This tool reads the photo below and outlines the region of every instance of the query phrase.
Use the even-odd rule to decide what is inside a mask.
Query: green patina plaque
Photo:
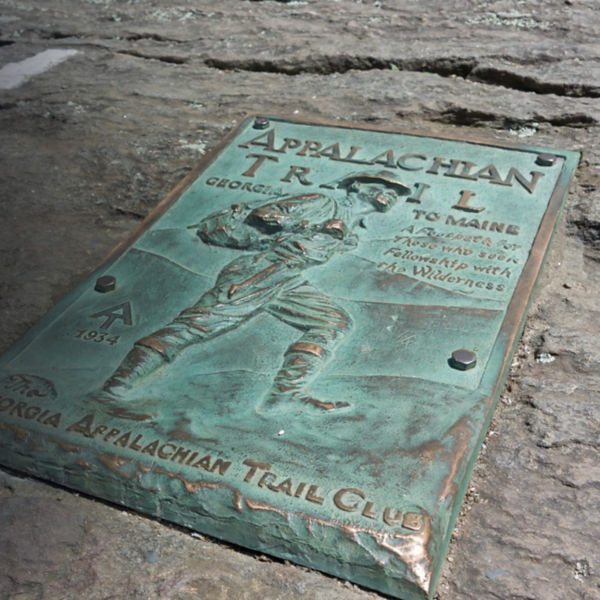
[[[521,327],[529,298],[579,155],[574,153],[329,124],[248,117],[100,268],[54,308],[4,356],[0,365],[0,439],[3,464],[245,546],[310,566],[405,599],[431,598],[459,508]]]

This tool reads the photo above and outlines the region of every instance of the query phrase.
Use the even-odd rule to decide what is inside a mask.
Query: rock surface
[[[0,68],[52,48],[79,51],[13,89],[0,89],[2,223],[0,271],[1,349],[6,349],[86,274],[168,193],[202,155],[249,111],[358,122],[582,151],[582,162],[529,313],[529,318],[457,526],[437,594],[439,600],[600,598],[600,345],[598,329],[600,281],[599,128],[600,21],[595,0],[369,2],[344,0],[326,3],[223,0],[198,3],[126,0],[0,0]],[[381,596],[312,571],[260,556],[7,471],[0,476],[0,599],[322,598],[365,599]]]

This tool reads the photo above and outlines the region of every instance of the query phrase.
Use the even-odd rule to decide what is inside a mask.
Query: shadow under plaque
[[[488,425],[524,319],[527,304],[578,159],[577,153],[372,129],[359,126],[250,116],[182,183],[104,264],[47,314],[0,362],[0,438],[2,462],[9,466],[236,543],[327,572],[408,600],[431,598],[470,473]]]

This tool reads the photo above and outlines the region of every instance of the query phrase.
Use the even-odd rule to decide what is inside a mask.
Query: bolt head
[[[269,120],[265,117],[263,117],[259,116],[255,118],[253,127],[256,129],[265,129],[269,127]]]
[[[116,278],[109,275],[99,277],[96,281],[95,288],[96,292],[105,293],[113,291],[116,287]]]
[[[461,370],[467,370],[471,369],[475,367],[477,363],[477,358],[475,353],[469,350],[465,349],[458,349],[453,352],[451,358],[451,366],[456,369]]]
[[[536,164],[542,166],[550,166],[554,165],[555,162],[557,157],[555,155],[549,154],[539,154],[536,159]]]

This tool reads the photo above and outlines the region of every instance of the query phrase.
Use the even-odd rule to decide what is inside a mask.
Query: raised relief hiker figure
[[[330,297],[304,280],[304,271],[312,266],[326,264],[335,254],[351,251],[356,247],[364,216],[374,212],[384,213],[392,208],[400,194],[406,194],[411,188],[394,179],[393,173],[381,171],[373,174],[363,173],[349,175],[320,187],[343,190],[346,194],[339,200],[320,193],[279,197],[263,205],[234,204],[229,208],[209,216],[197,225],[197,234],[207,244],[240,250],[240,255],[222,269],[212,289],[203,294],[194,305],[184,310],[171,322],[161,329],[137,341],[122,363],[104,385],[104,391],[114,398],[178,356],[184,348],[226,334],[263,310],[303,333],[284,353],[282,365],[259,408],[264,411],[300,402],[317,410],[330,410],[346,407],[348,403],[323,401],[311,394],[307,387],[316,377],[351,324],[350,316]]]

